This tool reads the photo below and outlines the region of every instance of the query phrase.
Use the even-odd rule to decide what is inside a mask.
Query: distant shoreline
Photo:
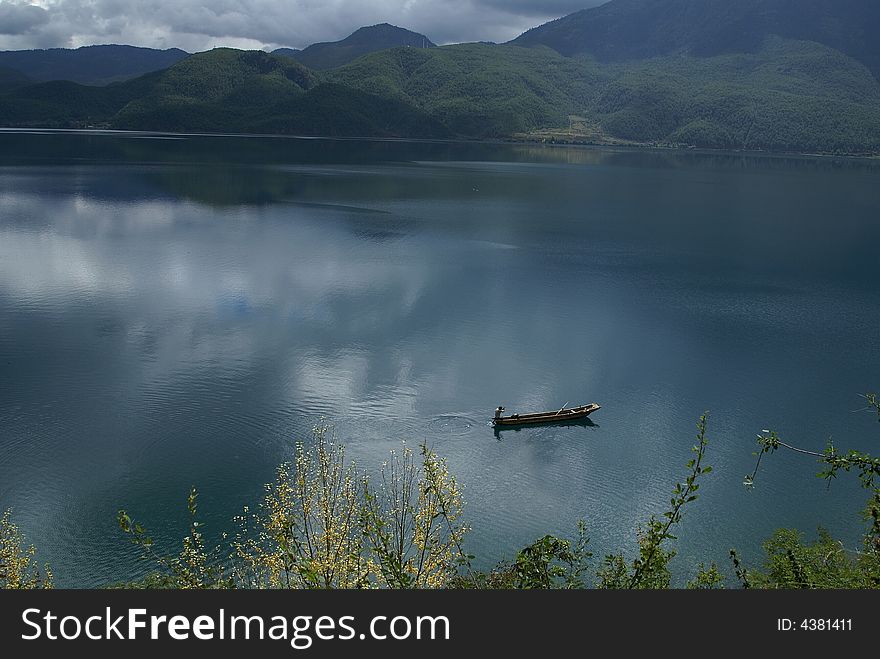
[[[875,161],[880,160],[880,153],[832,153],[801,151],[782,151],[745,149],[741,150],[708,148],[685,145],[623,141],[583,141],[575,140],[561,141],[515,136],[489,139],[483,138],[413,138],[370,136],[322,136],[267,133],[205,132],[182,132],[100,128],[13,127],[0,127],[0,134],[85,134],[115,136],[147,137],[157,139],[180,139],[190,137],[210,137],[302,140],[307,141],[372,142],[451,144],[522,145],[547,147],[626,151],[647,151],[694,154],[769,157],[783,157]]]

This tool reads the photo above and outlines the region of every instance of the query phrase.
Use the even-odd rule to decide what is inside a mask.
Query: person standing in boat
[[[502,415],[505,408],[502,406],[498,406],[495,411],[494,419],[496,420],[496,421],[500,419]]]

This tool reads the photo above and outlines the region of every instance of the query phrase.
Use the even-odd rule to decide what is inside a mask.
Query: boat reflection
[[[555,429],[569,427],[598,428],[601,426],[588,417],[583,418],[556,422],[551,425],[523,425],[515,426],[493,425],[493,433],[496,439],[501,440],[501,434],[509,435],[513,433],[525,432],[526,433],[545,432],[550,429]]]

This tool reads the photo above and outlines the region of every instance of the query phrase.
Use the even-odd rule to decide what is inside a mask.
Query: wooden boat
[[[507,416],[498,415],[499,411],[503,412],[503,406],[496,410],[496,417],[492,419],[493,425],[498,426],[506,426],[525,425],[562,422],[584,418],[602,407],[596,403],[592,403],[572,408],[562,408],[556,411],[522,414],[515,414]]]

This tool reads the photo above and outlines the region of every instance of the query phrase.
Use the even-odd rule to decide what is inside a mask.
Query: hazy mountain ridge
[[[99,45],[70,49],[60,48],[41,50],[0,51],[0,67],[12,69],[34,82],[45,82],[57,80],[66,80],[91,85],[101,85],[133,78],[153,71],[165,69],[188,56],[184,50],[175,49],[160,50],[123,45]]]
[[[873,0],[613,0],[605,5],[583,10],[529,30],[510,43],[526,46],[542,45],[550,47],[564,55],[590,55],[602,61],[619,61],[652,58],[680,52],[701,56],[756,52],[770,35],[800,41],[813,41],[840,51],[862,62],[876,75],[880,76],[880,3]]]
[[[290,49],[277,49],[273,54],[291,57],[315,70],[325,70],[344,65],[364,55],[396,47],[432,48],[436,46],[424,35],[386,23],[360,28],[341,41],[315,43],[302,50]]]
[[[37,83],[64,80],[90,85],[100,86],[133,78],[151,72],[166,69],[190,55],[181,49],[160,50],[123,45],[98,45],[71,49],[62,48],[6,51],[0,51],[0,85],[27,82]],[[363,55],[400,46],[423,48],[436,46],[424,35],[386,23],[361,28],[340,41],[315,43],[302,50],[287,48],[276,49],[271,54],[294,58],[314,70],[323,70],[344,65]]]
[[[33,81],[19,71],[8,67],[0,66],[0,90],[4,87],[11,87],[20,86],[32,83]]]

